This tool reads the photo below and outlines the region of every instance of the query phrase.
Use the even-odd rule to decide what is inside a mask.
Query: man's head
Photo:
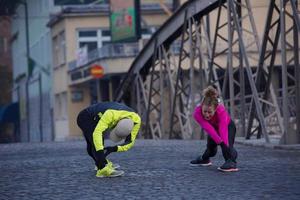
[[[127,137],[131,132],[134,125],[133,121],[130,119],[121,119],[117,124],[113,130],[111,131],[110,135],[110,139],[114,142],[116,143]]]

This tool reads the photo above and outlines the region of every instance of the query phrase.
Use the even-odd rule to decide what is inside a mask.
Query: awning
[[[0,107],[0,124],[3,123],[17,123],[19,120],[19,104],[20,103],[16,102],[14,103],[13,103]]]

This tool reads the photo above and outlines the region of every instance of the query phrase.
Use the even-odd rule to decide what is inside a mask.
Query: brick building
[[[0,106],[2,106],[11,102],[12,77],[12,72],[11,51],[10,46],[9,44],[11,36],[11,21],[9,17],[0,17],[0,89],[1,93],[0,98]]]
[[[11,117],[6,114],[10,112],[9,110],[13,107],[11,103],[12,101],[12,67],[11,50],[10,46],[11,32],[11,21],[10,17],[4,16],[0,16],[0,89],[1,93],[0,98],[0,142],[10,142],[15,141],[16,137],[16,129],[13,128],[13,124],[7,119]]]

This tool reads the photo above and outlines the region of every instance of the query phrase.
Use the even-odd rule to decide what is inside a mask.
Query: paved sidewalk
[[[85,151],[85,145],[83,141],[64,142],[9,144],[0,144],[0,200],[28,200],[42,200],[86,199],[90,200],[95,199],[188,199],[219,199],[224,200],[229,199],[246,200],[253,199],[295,199],[300,199],[300,151],[294,150],[282,150],[240,145],[236,145],[239,155],[238,164],[241,171],[234,173],[223,173],[216,170],[223,162],[220,149],[216,157],[212,159],[214,166],[206,167],[189,167],[189,161],[197,156],[199,152],[204,152],[205,142],[193,140],[184,141],[180,140],[138,140],[135,146],[130,151],[122,153],[115,153],[110,156],[111,161],[118,163],[125,172],[125,176],[116,178],[106,179],[96,178],[92,160],[88,157]]]

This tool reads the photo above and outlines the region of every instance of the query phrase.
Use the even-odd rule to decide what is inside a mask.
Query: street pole
[[[42,75],[40,71],[39,76],[39,80],[38,78],[39,82],[39,124],[40,138],[40,142],[43,142],[43,99],[42,84]]]
[[[23,3],[25,10],[25,23],[26,41],[26,48],[27,66],[27,71],[26,88],[26,114],[27,130],[28,142],[30,142],[30,123],[29,102],[29,73],[28,69],[30,54],[29,37],[29,30],[28,13],[28,9],[27,0],[24,0]]]
[[[96,79],[96,83],[97,97],[97,103],[101,101],[100,85],[100,78],[98,78]]]

